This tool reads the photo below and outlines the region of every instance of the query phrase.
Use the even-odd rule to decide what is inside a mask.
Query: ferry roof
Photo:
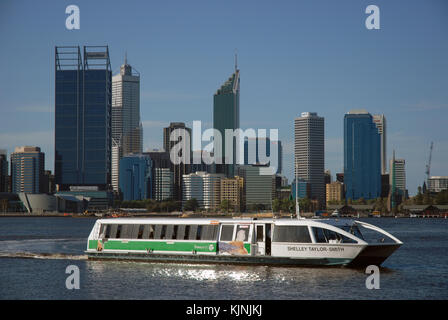
[[[301,219],[281,218],[277,219],[269,218],[219,218],[216,217],[212,218],[198,218],[192,217],[188,218],[168,217],[146,217],[144,218],[114,218],[98,219],[97,222],[103,224],[145,224],[149,223],[160,224],[165,223],[188,224],[200,224],[223,223],[263,223],[290,224],[297,224],[301,225],[305,224],[318,222],[319,223],[323,223],[337,227],[353,225],[355,221],[352,219]]]
[[[257,219],[255,220],[251,218],[213,218],[196,218],[192,217],[188,218],[168,217],[149,217],[147,218],[116,218],[98,219],[97,222],[102,223],[118,224],[123,223],[129,223],[142,224],[151,222],[156,223],[168,223],[191,224],[210,224],[211,222],[230,223],[245,223],[262,222],[266,223],[273,222],[273,219]]]

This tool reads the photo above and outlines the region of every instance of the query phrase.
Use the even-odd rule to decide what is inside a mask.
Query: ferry
[[[170,217],[168,218],[118,218],[98,219],[94,225],[88,238],[86,254],[91,260],[125,260],[159,262],[194,263],[216,263],[258,265],[317,266],[333,266],[364,267],[368,265],[380,265],[397,249],[403,244],[400,240],[380,228],[365,222],[349,219],[330,218],[326,219],[256,218],[184,218]]]

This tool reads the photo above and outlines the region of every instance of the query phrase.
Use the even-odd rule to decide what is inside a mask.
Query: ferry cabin
[[[209,219],[150,218],[140,219],[121,218],[117,219],[98,219],[92,230],[88,240],[87,252],[90,258],[113,257],[118,258],[129,257],[129,254],[139,254],[132,257],[143,257],[147,258],[156,257],[160,260],[162,255],[168,260],[167,255],[174,255],[181,260],[189,256],[203,257],[207,261],[226,261],[221,259],[209,259],[213,257],[241,257],[237,261],[253,263],[268,263],[273,262],[290,264],[292,258],[297,263],[308,262],[327,265],[340,264],[344,265],[350,263],[368,244],[363,238],[356,223],[345,220],[325,220],[325,223],[317,220],[269,219],[221,219],[217,220]],[[261,257],[273,259],[249,259],[249,257]]]

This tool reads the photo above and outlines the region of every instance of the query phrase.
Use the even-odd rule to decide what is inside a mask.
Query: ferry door
[[[256,255],[269,255],[270,253],[270,243],[268,240],[267,233],[267,229],[268,225],[270,228],[270,225],[264,224],[255,224],[255,236],[256,246],[257,248]]]

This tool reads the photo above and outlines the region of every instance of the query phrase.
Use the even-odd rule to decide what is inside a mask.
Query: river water
[[[312,268],[253,266],[175,264],[101,261],[88,261],[84,253],[87,238],[96,218],[15,218],[0,218],[0,299],[144,299],[231,300],[361,299],[448,299],[448,219],[407,219],[380,218],[360,219],[385,229],[403,241],[404,245],[385,261],[380,269],[380,289],[366,289],[366,280],[369,275],[363,270],[343,268]],[[80,289],[70,290],[66,289],[66,268],[70,265],[76,265],[80,271]]]

